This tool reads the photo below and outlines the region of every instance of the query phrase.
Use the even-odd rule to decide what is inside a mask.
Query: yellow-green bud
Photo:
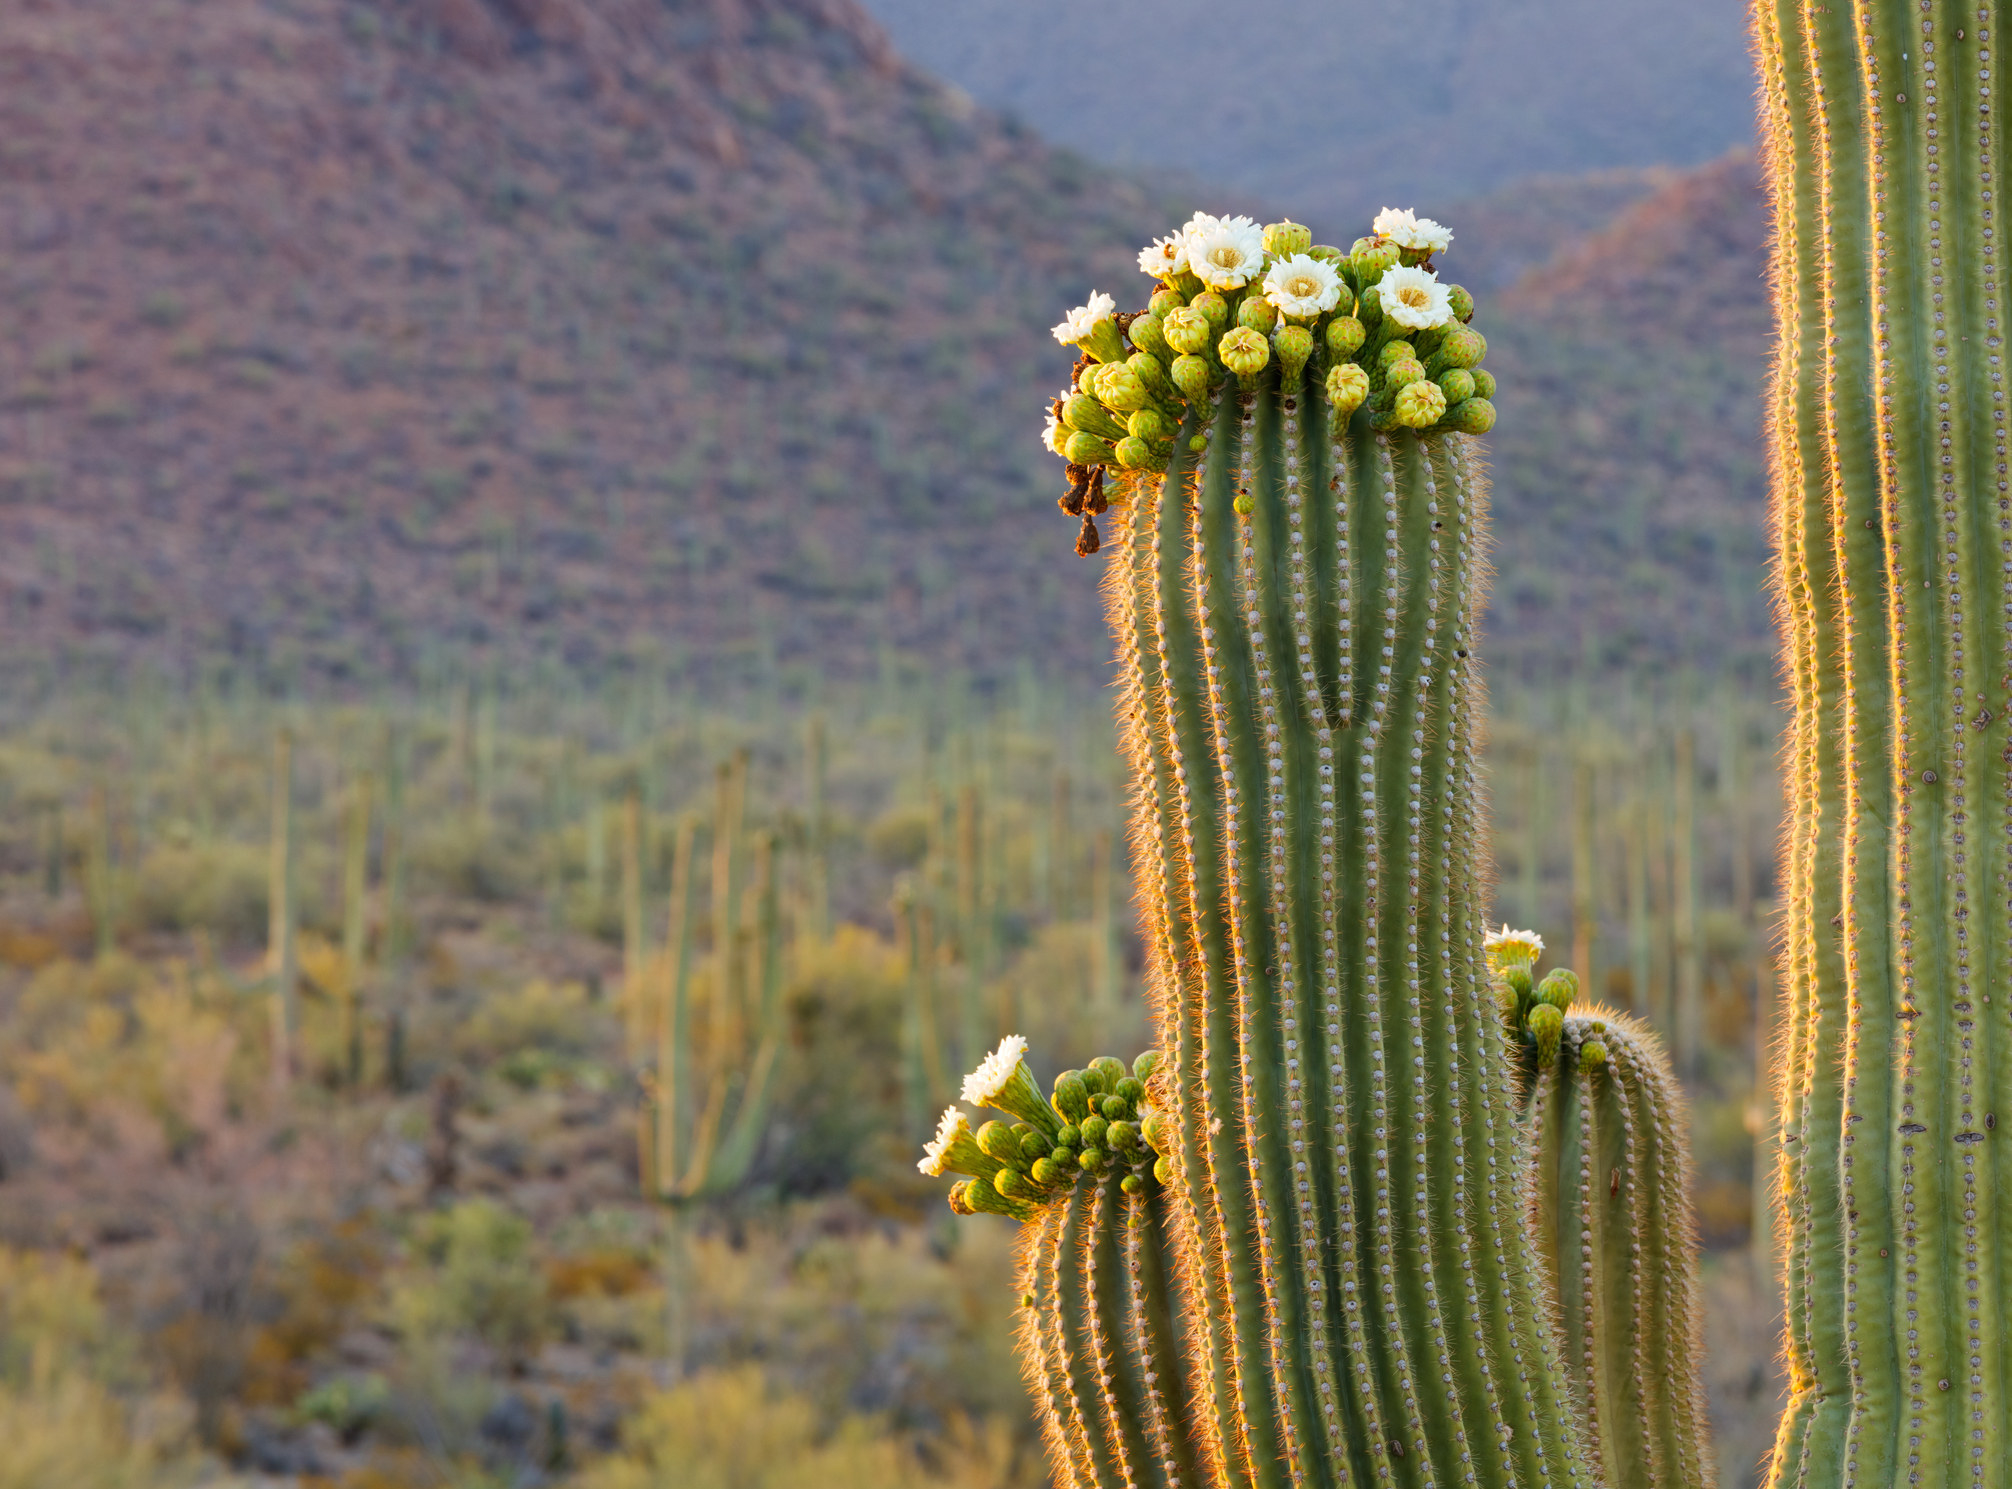
[[[1137,1128],[1129,1121],[1114,1121],[1108,1131],[1108,1139],[1111,1147],[1123,1151],[1137,1146],[1140,1140]]]
[[[1078,1071],[1066,1070],[1056,1076],[1053,1086],[1052,1106],[1066,1122],[1078,1122],[1088,1114],[1088,1092],[1082,1077]],[[1065,1126],[1057,1141],[1073,1144],[1076,1140],[1071,1128]]]
[[[1451,409],[1447,417],[1445,427],[1458,432],[1475,435],[1486,434],[1493,428],[1496,418],[1495,406],[1485,397],[1477,396],[1463,402]]]
[[[1548,1069],[1555,1063],[1562,1035],[1564,1015],[1558,1008],[1546,1003],[1541,1003],[1533,1007],[1528,1017],[1527,1029],[1536,1045],[1540,1067]]]
[[[1393,402],[1398,392],[1412,384],[1425,380],[1424,366],[1412,358],[1400,357],[1391,361],[1384,369],[1384,381],[1386,392],[1385,403]]]
[[[1107,317],[1096,322],[1087,337],[1075,344],[1088,356],[1101,364],[1122,360],[1126,354],[1124,340],[1114,320]]]
[[[1015,1124],[1014,1131],[1018,1139],[1021,1157],[1029,1162],[1046,1156],[1051,1150],[1052,1144],[1046,1135],[1026,1124]]]
[[[1064,449],[1064,457],[1072,463],[1087,466],[1112,464],[1115,460],[1114,442],[1083,431],[1077,431],[1070,435]]]
[[[1102,1094],[1113,1094],[1117,1082],[1128,1073],[1124,1063],[1114,1056],[1104,1055],[1091,1060],[1087,1069],[1096,1073],[1100,1083],[1098,1088]]]
[[[991,1120],[983,1124],[974,1135],[981,1151],[998,1162],[1010,1164],[1019,1161],[1020,1155],[1018,1139],[1006,1122]]]
[[[1105,1154],[1097,1147],[1085,1147],[1078,1160],[1079,1167],[1088,1172],[1096,1172],[1104,1166]]]
[[[1373,328],[1383,320],[1383,312],[1379,292],[1374,284],[1367,284],[1358,294],[1355,316],[1368,328]]]
[[[1100,364],[1091,363],[1081,367],[1075,378],[1075,389],[1088,396],[1095,397],[1097,377],[1102,369]]]
[[[1156,1150],[1165,1152],[1168,1147],[1167,1119],[1164,1113],[1153,1111],[1146,1115],[1141,1124],[1141,1134],[1147,1143]]]
[[[1173,391],[1165,369],[1165,362],[1156,354],[1140,351],[1133,354],[1125,364],[1132,374],[1156,397],[1168,397]]]
[[[1605,1065],[1608,1059],[1608,1051],[1603,1040],[1596,1038],[1588,1038],[1580,1045],[1578,1058],[1580,1070],[1589,1072],[1594,1071]]]
[[[1330,368],[1326,380],[1325,390],[1336,417],[1345,418],[1355,412],[1369,396],[1370,381],[1366,370],[1353,362],[1342,362]]]
[[[1132,1066],[1132,1075],[1141,1082],[1149,1081],[1162,1062],[1163,1057],[1160,1051],[1152,1048],[1143,1052],[1134,1059]]]
[[[1359,239],[1350,257],[1350,267],[1356,283],[1367,286],[1376,284],[1387,270],[1397,265],[1402,257],[1402,250],[1394,243],[1380,239]]]
[[[1155,408],[1145,408],[1131,414],[1126,426],[1131,437],[1148,442],[1171,438],[1175,431],[1174,423],[1169,417]]]
[[[1366,329],[1360,320],[1351,315],[1340,314],[1328,324],[1325,335],[1329,356],[1337,361],[1343,361],[1353,356],[1362,346],[1366,339]]]
[[[1123,437],[1126,431],[1123,425],[1105,406],[1101,400],[1079,392],[1064,401],[1062,422],[1074,430],[1111,440]],[[1107,374],[1119,370],[1114,364],[1106,367]],[[1109,377],[1099,380],[1100,392]]]
[[[1113,458],[1122,469],[1155,471],[1164,470],[1166,461],[1155,453],[1151,445],[1139,436],[1128,436],[1114,443]]]
[[[1462,286],[1456,284],[1448,287],[1449,298],[1454,317],[1458,322],[1465,323],[1470,321],[1475,312],[1475,303],[1471,293]]]
[[[1092,1115],[1084,1120],[1080,1125],[1082,1145],[1085,1150],[1101,1146],[1105,1139],[1109,1125],[1108,1120],[1099,1115]]]
[[[1415,348],[1410,341],[1399,339],[1387,343],[1377,352],[1377,363],[1378,369],[1387,373],[1395,362],[1408,358],[1416,360]]]
[[[1034,1161],[1030,1171],[1033,1178],[1040,1185],[1051,1187],[1067,1183],[1073,1175],[1058,1166],[1054,1158],[1045,1156]]]
[[[1214,368],[1207,358],[1193,354],[1185,354],[1176,358],[1171,371],[1173,381],[1190,404],[1199,409],[1206,408],[1216,380]]]
[[[1475,395],[1475,382],[1473,374],[1469,370],[1456,368],[1441,374],[1436,380],[1445,396],[1449,407]]]
[[[1422,429],[1431,427],[1445,414],[1447,405],[1445,395],[1436,383],[1420,379],[1400,389],[1392,409],[1396,422],[1406,427]]]
[[[1307,362],[1311,357],[1314,345],[1312,333],[1303,326],[1287,325],[1278,328],[1273,334],[1272,341],[1280,363],[1283,386],[1288,388],[1295,387]]]
[[[1169,347],[1177,354],[1199,354],[1204,352],[1213,340],[1213,328],[1208,318],[1201,310],[1191,306],[1183,306],[1172,311],[1162,320],[1162,333]]]
[[[1218,355],[1224,366],[1237,375],[1240,381],[1247,389],[1252,387],[1271,359],[1270,345],[1262,334],[1244,327],[1239,327],[1226,333],[1218,343]]]
[[[1097,379],[1097,401],[1114,411],[1128,414],[1146,406],[1152,401],[1152,394],[1128,363],[1113,363],[1104,365]],[[1087,427],[1075,424],[1072,419],[1072,427]],[[1091,432],[1105,433],[1101,428]]]
[[[1101,1113],[1108,1121],[1115,1122],[1127,1120],[1131,1114],[1131,1105],[1123,1096],[1114,1093],[1101,1099],[1099,1106]]]
[[[1499,1012],[1512,1029],[1520,1016],[1520,1000],[1516,991],[1504,976],[1491,980],[1491,992]]]
[[[1163,333],[1163,320],[1157,315],[1142,315],[1131,321],[1128,334],[1132,344],[1141,351],[1165,360],[1170,360],[1173,354],[1169,349]]]
[[[1554,968],[1546,974],[1537,990],[1536,996],[1542,1002],[1558,1008],[1561,1012],[1568,1009],[1579,988],[1579,981],[1575,973],[1567,968]]]
[[[1176,289],[1163,285],[1154,291],[1149,301],[1149,313],[1162,318],[1172,310],[1186,304],[1185,297]]]
[[[1048,1160],[1066,1170],[1076,1169],[1079,1149],[1078,1144],[1073,1143],[1059,1144]]]
[[[1036,1213],[1035,1205],[1032,1201],[1002,1194],[995,1184],[972,1180],[963,1187],[968,1210],[963,1213],[979,1212],[1001,1214],[1017,1220],[1031,1219]],[[1016,1173],[1013,1178],[1026,1186],[1026,1180]],[[1029,1194],[1036,1194],[1029,1185]]]
[[[1113,1094],[1127,1102],[1135,1105],[1144,1099],[1145,1091],[1144,1083],[1134,1075],[1128,1075],[1120,1078],[1115,1084]]]
[[[1305,227],[1289,220],[1266,225],[1263,231],[1263,242],[1268,253],[1278,258],[1286,258],[1307,251],[1312,245],[1311,231]]]
[[[1475,396],[1484,399],[1494,399],[1497,386],[1495,375],[1483,368],[1476,367],[1471,370],[1475,385]]]
[[[1512,988],[1516,990],[1520,998],[1530,998],[1533,990],[1533,981],[1531,971],[1527,966],[1517,965],[1509,967],[1503,975]]]
[[[1233,500],[1232,505],[1236,514],[1242,517],[1249,517],[1255,512],[1255,500],[1246,489],[1237,493]]]
[[[993,1187],[999,1195],[1010,1200],[1029,1202],[1037,1201],[1041,1197],[1037,1188],[1032,1184],[1027,1176],[1014,1169],[1001,1169],[993,1178]]]
[[[1213,328],[1220,329],[1228,319],[1228,304],[1222,295],[1211,290],[1197,295],[1189,303],[1189,307],[1203,314]]]
[[[1237,323],[1240,327],[1268,335],[1278,322],[1278,310],[1266,299],[1255,294],[1244,299],[1239,305],[1237,311]]]
[[[1145,1187],[1144,1181],[1137,1174],[1126,1174],[1120,1182],[1120,1188],[1126,1195],[1136,1195],[1143,1192]]]
[[[1169,1156],[1162,1156],[1154,1163],[1153,1172],[1156,1180],[1163,1185],[1171,1184],[1172,1172],[1171,1160]]]
[[[1473,368],[1481,363],[1486,353],[1486,339],[1471,327],[1461,326],[1447,332],[1432,357],[1435,372],[1459,368]]]
[[[1349,256],[1347,252],[1333,245],[1317,244],[1311,246],[1307,251],[1308,255],[1316,259],[1339,266],[1345,263]]]

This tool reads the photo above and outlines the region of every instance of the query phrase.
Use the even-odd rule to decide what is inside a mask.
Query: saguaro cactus
[[[1776,225],[1774,260],[1779,347],[1770,406],[1778,596],[1793,694],[1783,971],[1788,1028],[1780,1075],[1780,1137],[1791,1391],[1770,1474],[1773,1484],[2001,1484],[2008,1478],[2006,1286],[2012,1275],[2012,1170],[1998,1160],[1997,1116],[2012,1089],[2012,991],[2006,987],[2012,842],[2001,826],[2012,797],[2005,694],[2012,658],[2012,525],[2003,344],[2005,265],[1999,260],[2004,6],[1875,0],[1825,7],[1765,1],[1754,11]]]

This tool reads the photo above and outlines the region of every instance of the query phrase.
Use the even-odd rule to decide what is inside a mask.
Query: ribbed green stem
[[[1997,251],[1995,130],[2005,102],[1990,54],[2005,20],[2000,6],[1866,0],[1852,8],[1763,4],[1756,15],[1777,219],[1779,354],[1772,410],[1779,578],[1794,703],[1785,972],[1788,1032],[1780,1117],[1792,1391],[1771,1470],[1773,1484],[2006,1483],[2008,1344],[2000,1289],[2012,1266],[2012,1234],[1996,1152],[1996,1113],[2012,1102],[2012,998],[2005,989],[2012,840],[2000,829],[1975,838],[1980,813],[2012,823],[2012,781],[2004,741],[2012,536],[1999,310],[2007,287]]]

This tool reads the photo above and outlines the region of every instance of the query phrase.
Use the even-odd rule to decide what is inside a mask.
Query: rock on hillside
[[[1052,504],[1053,460],[1037,448],[1038,393],[1066,363],[1045,329],[1090,284],[1134,281],[1133,246],[1177,211],[988,115],[904,64],[848,0],[17,0],[0,12],[0,608],[4,659],[216,659],[266,677],[385,679],[468,658],[581,673],[689,660],[710,676],[776,661],[859,672],[890,647],[980,670],[1055,646],[1085,672],[1101,659],[1099,604]]]

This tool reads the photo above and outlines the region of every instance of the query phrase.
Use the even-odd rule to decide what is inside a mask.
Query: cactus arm
[[[1154,1214],[1155,1202],[1149,1195],[1121,1196],[1125,1213],[1123,1240],[1130,1342],[1140,1366],[1144,1423],[1158,1472],[1157,1481],[1161,1489],[1201,1489],[1202,1484],[1179,1389],[1183,1374],[1175,1326],[1177,1300],[1168,1292],[1169,1274],[1161,1220]]]
[[[767,1115],[771,1077],[780,1057],[783,1038],[782,996],[785,967],[781,949],[777,844],[773,833],[764,832],[757,838],[754,869],[756,922],[750,980],[755,998],[756,1045],[735,1112],[710,1174],[714,1182],[736,1185],[746,1176],[758,1149]]]
[[[657,1148],[660,1192],[670,1194],[677,1173],[680,1144],[688,1138],[692,1090],[690,1019],[690,980],[696,894],[696,821],[688,816],[681,822],[675,842],[666,949],[662,969],[664,981],[657,1021]]]

